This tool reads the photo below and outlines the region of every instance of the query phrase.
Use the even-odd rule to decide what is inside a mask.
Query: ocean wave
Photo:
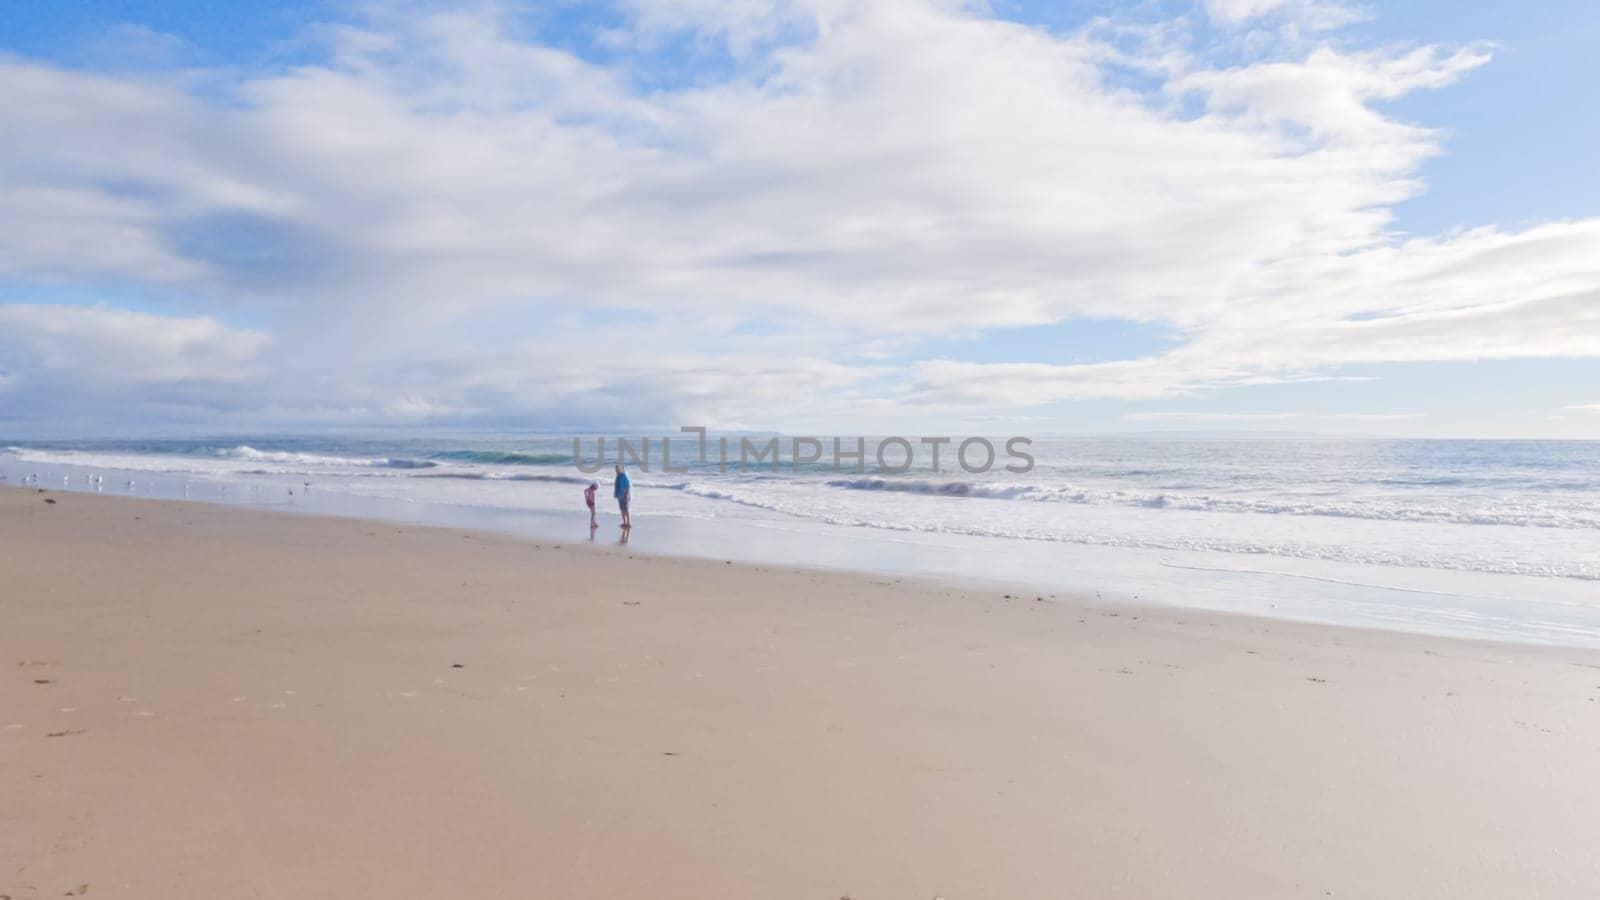
[[[1094,531],[1066,531],[1069,522],[1058,522],[1053,530],[1023,526],[1010,522],[999,524],[976,522],[954,523],[914,518],[886,519],[852,514],[844,510],[829,510],[768,496],[755,496],[726,487],[687,483],[676,488],[685,493],[834,525],[916,533],[953,534],[1153,550],[1198,551],[1294,558],[1346,563],[1600,581],[1600,561],[1569,560],[1530,562],[1514,556],[1501,557],[1436,555],[1393,548],[1353,547],[1340,544],[1317,544],[1265,539],[1253,540],[1210,535],[1135,536]]]
[[[431,461],[399,457],[349,457],[281,451],[264,451],[245,445],[230,448],[210,448],[194,454],[150,454],[76,450],[56,450],[15,447],[6,448],[6,452],[21,461],[45,465],[59,464],[83,467],[167,473],[191,473],[197,475],[245,474],[354,474],[375,469],[390,470],[411,470],[434,468],[437,464]]]
[[[1392,497],[1381,500],[1350,499],[1342,502],[1299,502],[1283,500],[1224,497],[1213,495],[1085,489],[1073,486],[999,482],[935,481],[916,479],[860,478],[827,480],[826,486],[837,489],[917,494],[946,497],[1084,504],[1110,504],[1150,509],[1278,515],[1307,516],[1472,525],[1495,525],[1573,529],[1600,529],[1600,509],[1573,506],[1553,507],[1537,502],[1502,501],[1493,505],[1429,506],[1395,503]]]
[[[1600,581],[1600,558],[1593,553],[1594,529],[1600,528],[1600,495],[1446,489],[1403,491],[1379,487],[1385,479],[1369,478],[1364,489],[1341,489],[1320,477],[1301,484],[1299,473],[1283,468],[1270,488],[1218,486],[1214,472],[1198,487],[1061,476],[1060,472],[1038,471],[1026,476],[946,477],[846,475],[780,476],[758,473],[634,473],[641,508],[666,514],[774,520],[781,516],[817,523],[915,533],[954,534],[1163,551],[1198,551]],[[235,439],[169,443],[154,452],[132,447],[4,447],[0,460],[14,481],[34,470],[59,478],[68,465],[76,475],[124,469],[143,486],[154,481],[137,472],[174,473],[171,483],[220,479],[259,485],[259,478],[299,476],[318,485],[317,492],[345,491],[416,502],[479,504],[516,509],[575,506],[577,491],[592,478],[572,469],[435,461],[433,451],[411,443],[372,447],[370,456],[332,444],[308,445],[305,453],[261,449]],[[1566,531],[1455,528],[1459,525],[1543,526]],[[755,516],[729,507],[729,503],[767,512]],[[407,468],[419,456],[431,465]],[[594,478],[610,485],[609,472]]]
[[[830,487],[855,490],[899,492],[959,497],[977,497],[995,499],[1012,499],[1027,498],[1028,494],[1038,491],[1036,487],[1029,485],[956,481],[940,482],[913,479],[899,480],[881,478],[832,479],[825,484]]]
[[[211,454],[220,458],[244,460],[285,465],[304,465],[360,467],[375,467],[401,469],[422,469],[434,467],[438,464],[430,460],[393,457],[346,457],[283,451],[262,451],[244,444],[231,448],[214,450]]]
[[[67,450],[39,450],[31,448],[11,447],[6,450],[19,461],[41,466],[66,465],[92,469],[110,469],[143,472],[181,474],[186,473],[201,474],[219,470],[197,468],[196,460],[173,456],[155,456],[123,455]]]
[[[464,450],[462,451],[448,451],[432,454],[431,459],[454,462],[496,465],[564,465],[572,462],[572,456],[558,453],[534,453],[511,451],[486,451]]]
[[[427,473],[415,476],[416,478],[449,479],[476,481],[501,481],[555,483],[588,485],[592,479],[574,476],[521,473],[510,474],[472,471],[468,472],[447,472]]]

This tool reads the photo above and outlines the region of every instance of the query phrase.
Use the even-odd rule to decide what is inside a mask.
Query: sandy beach
[[[7,487],[0,501],[0,897],[190,898],[975,898],[1595,897],[1600,893],[1600,659],[1593,652],[1460,641],[1083,600],[933,583],[635,555],[623,546],[556,545],[488,534]]]

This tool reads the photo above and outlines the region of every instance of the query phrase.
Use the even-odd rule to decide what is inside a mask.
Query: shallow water
[[[944,471],[932,471],[926,458],[904,473],[873,471],[870,442],[865,471],[833,471],[826,463],[724,472],[715,458],[699,464],[692,440],[673,443],[674,472],[662,472],[658,441],[648,467],[634,466],[634,550],[1017,584],[1034,591],[1178,604],[1356,625],[1600,646],[1600,444],[1581,442],[1077,439],[1033,442],[1034,470],[1022,475],[997,469],[976,474],[959,470],[945,450]],[[580,492],[591,476],[575,468],[571,438],[425,435],[328,438],[242,437],[144,441],[2,442],[0,473],[11,484],[235,503],[301,512],[358,515],[412,522],[487,528],[564,540],[590,539]],[[606,482],[598,541],[616,541],[618,530]],[[585,439],[580,454],[592,462],[597,442]]]

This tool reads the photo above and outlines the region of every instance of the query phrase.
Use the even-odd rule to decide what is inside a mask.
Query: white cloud
[[[1260,16],[1284,6],[1288,0],[1204,0],[1204,6],[1207,12],[1214,20],[1230,23],[1236,23]]]
[[[757,427],[770,409],[820,417],[840,401],[865,409],[883,402],[863,393],[863,383],[880,373],[870,366],[850,366],[804,356],[611,354],[560,338],[524,342],[497,352],[437,351],[409,359],[322,360],[285,369],[282,362],[298,356],[298,348],[275,345],[263,331],[229,328],[208,317],[171,316],[107,309],[28,304],[0,304],[0,392],[13,391],[12,408],[0,407],[8,418],[36,419],[99,412],[119,421],[161,416],[187,421],[218,420],[230,425],[251,423],[337,425],[377,421],[423,423],[476,418],[509,424],[530,422],[584,429],[624,423],[686,422],[721,428]]]
[[[1295,22],[1315,30],[1331,29],[1363,18],[1361,11],[1346,3],[1320,2],[1313,0],[1202,0],[1202,5],[1209,18],[1220,25],[1235,27],[1243,26],[1268,15],[1279,14],[1288,16]]]
[[[186,383],[230,384],[254,380],[262,374],[257,361],[269,338],[263,332],[229,328],[208,317],[171,317],[108,309],[46,305],[0,304],[0,363],[11,360],[11,366],[30,379],[116,391]]]
[[[1250,121],[1264,129],[1280,129],[1292,143],[1292,135],[1305,134],[1308,150],[1348,144],[1419,160],[1430,153],[1434,136],[1427,130],[1391,119],[1369,104],[1374,100],[1391,100],[1417,90],[1444,87],[1490,60],[1489,45],[1475,44],[1460,48],[1422,47],[1400,54],[1389,52],[1349,53],[1321,45],[1302,60],[1258,63],[1228,69],[1196,71],[1171,80],[1166,89],[1175,93],[1198,92],[1213,111],[1231,116],[1236,121]]]
[[[672,88],[640,88],[628,61],[607,66],[515,36],[494,13],[377,14],[330,29],[326,59],[287,70],[115,78],[19,60],[1,60],[0,187],[11,202],[0,228],[0,275],[78,283],[126,280],[162,293],[216,332],[184,363],[129,349],[148,386],[205,378],[249,361],[274,373],[258,390],[206,395],[204,403],[283,418],[527,416],[553,423],[672,412],[758,426],[876,404],[960,408],[1029,405],[1080,397],[1157,397],[1233,385],[1325,377],[1341,364],[1600,354],[1600,220],[1405,239],[1390,232],[1391,207],[1419,191],[1419,166],[1438,150],[1438,133],[1397,119],[1373,103],[1454,82],[1489,59],[1484,45],[1369,52],[1285,41],[1249,63],[1217,69],[1195,54],[1113,48],[1094,31],[1062,35],[996,20],[955,2],[636,2],[609,44],[639,53],[676,34],[730,50],[732,75]],[[1079,317],[1118,317],[1177,329],[1188,343],[1155,357],[1085,366],[892,360],[920,338]],[[89,322],[64,311],[76,337],[50,336],[35,306],[9,378],[70,365],[71,350],[47,354],[47,341],[88,340]],[[1325,3],[1209,0],[1208,14],[1227,24],[1280,15],[1307,22]],[[1165,78],[1161,91],[1135,94],[1108,79],[1108,59]],[[652,324],[599,327],[569,318],[573,310],[641,310]],[[95,346],[163,346],[133,326]],[[245,313],[275,337],[219,325]],[[759,338],[739,329],[748,320],[783,326]]]

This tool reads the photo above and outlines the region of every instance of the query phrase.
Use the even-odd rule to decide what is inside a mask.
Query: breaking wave
[[[432,455],[431,459],[453,462],[495,465],[562,465],[571,463],[573,458],[569,455],[554,453],[531,453],[512,451],[487,451],[465,450],[440,452]]]
[[[404,458],[374,457],[344,457],[282,451],[261,451],[245,444],[231,448],[212,451],[214,455],[221,458],[285,465],[311,465],[333,467],[371,467],[401,469],[421,469],[434,467],[437,463],[427,460]]]
[[[1089,528],[1080,531],[1058,521],[1050,527],[1032,527],[1011,521],[987,522],[976,520],[950,521],[915,517],[865,516],[858,510],[813,505],[802,494],[787,498],[698,483],[684,483],[665,486],[696,496],[723,501],[835,525],[920,533],[972,535],[1100,546],[1176,551],[1200,551],[1296,558],[1324,561],[1600,581],[1600,561],[1569,560],[1528,562],[1513,555],[1466,557],[1456,554],[1433,554],[1400,548],[1359,547],[1209,534],[1121,534]]]
[[[427,473],[414,476],[420,478],[451,479],[473,481],[499,481],[557,483],[588,485],[592,479],[586,477],[521,473],[507,475],[499,473],[470,471],[468,472],[449,472]]]
[[[913,479],[857,478],[826,481],[828,488],[857,491],[877,491],[947,497],[1085,504],[1106,504],[1158,509],[1343,518],[1501,526],[1600,529],[1600,507],[1572,506],[1553,508],[1543,504],[1507,498],[1476,504],[1457,498],[1454,505],[1422,505],[1379,498],[1360,498],[1331,502],[1295,502],[1199,494],[1090,490],[1075,487],[1000,482],[936,481]]]

